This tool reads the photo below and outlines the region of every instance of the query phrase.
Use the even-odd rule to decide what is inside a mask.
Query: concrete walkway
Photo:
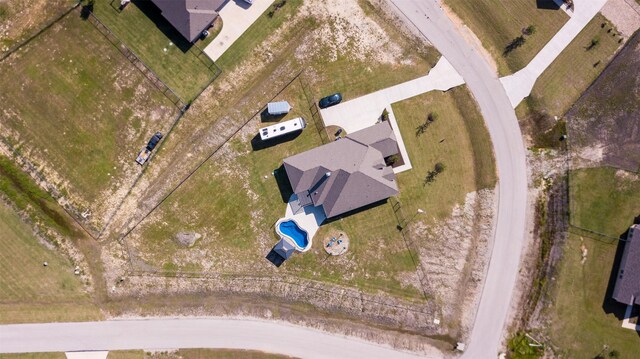
[[[500,79],[509,97],[511,103],[514,108],[526,97],[530,94],[535,83],[538,78],[551,64],[558,56],[603,7],[607,0],[574,0],[574,10],[570,19],[543,48],[525,68],[513,74]]]
[[[342,127],[348,134],[372,126],[377,122],[385,108],[389,111],[389,117],[397,139],[401,154],[406,163],[393,170],[397,173],[411,169],[411,164],[394,114],[391,107],[392,104],[433,90],[445,91],[464,83],[463,79],[451,65],[443,55],[434,68],[425,76],[412,80],[350,100],[335,106],[320,110],[322,116],[326,126],[334,125]]]
[[[218,60],[222,55],[260,16],[263,13],[270,7],[274,0],[254,0],[254,4],[250,5],[241,0],[229,0],[225,6],[220,10],[219,15],[223,21],[223,26],[221,31],[216,37],[203,51],[214,61]]]
[[[107,359],[109,351],[77,351],[75,352],[66,352],[65,355],[67,359]]]

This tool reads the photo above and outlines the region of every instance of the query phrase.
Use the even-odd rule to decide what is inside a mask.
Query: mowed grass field
[[[570,207],[572,224],[584,228],[601,233],[614,238],[619,238],[628,228],[639,213],[638,199],[640,199],[640,180],[637,174],[606,167],[576,170],[571,172],[570,181]]]
[[[155,131],[166,131],[178,110],[89,23],[80,19],[76,10],[0,64],[0,100],[3,105],[1,127],[4,139],[37,165],[45,174],[56,173],[48,179],[69,196],[73,203],[83,208],[91,208],[98,217],[103,200],[128,183],[128,179],[140,169],[134,161],[136,155]]]
[[[52,249],[45,247],[34,235],[31,228],[4,202],[0,202],[0,244],[3,249],[0,253],[0,270],[3,274],[0,278],[0,323],[96,320],[101,318],[99,310],[92,302],[88,294],[83,291],[83,284],[78,276],[73,275],[74,266],[65,258]],[[48,262],[48,267],[43,266],[44,261]]]
[[[94,5],[94,14],[102,22],[154,72],[186,103],[194,99],[197,94],[208,84],[214,75],[216,70],[209,59],[192,46],[202,48],[214,38],[215,30],[205,41],[197,41],[195,45],[186,40],[167,20],[163,18],[159,9],[150,1],[140,1],[129,3],[122,12],[118,12],[112,5],[110,0],[97,0]],[[117,8],[118,2],[114,2]]]
[[[0,37],[0,55],[3,55],[6,51],[15,46],[21,41],[25,40],[31,36],[49,21],[59,16],[76,4],[78,0],[6,0],[0,2],[0,27],[2,30]]]
[[[624,312],[626,306],[618,304],[610,298],[614,283],[615,275],[611,276],[619,245],[618,241],[586,233],[582,235],[571,233],[568,239],[553,287],[552,298],[553,305],[546,310],[552,321],[548,330],[552,345],[558,349],[556,354],[572,358],[592,358],[602,351],[605,345],[619,352],[621,358],[635,358],[640,351],[640,337],[636,332],[621,327],[621,316]],[[633,222],[638,213],[637,203],[640,199],[640,180],[636,175],[609,168],[592,168],[572,171],[570,184],[571,216],[573,224],[597,231],[615,238],[620,237]],[[586,258],[582,264],[584,252]]]
[[[473,32],[479,38],[483,45],[495,59],[500,77],[508,75],[524,68],[569,19],[568,15],[561,10],[538,8],[536,0],[516,0],[510,1],[488,0],[444,0],[444,4],[450,8]],[[522,35],[522,30],[531,25],[535,26],[535,33],[526,37],[525,44],[504,56],[505,47],[517,37]]]
[[[530,96],[517,107],[518,118],[523,118],[531,110],[548,113],[553,116],[563,116],[605,68],[622,44],[618,42],[621,38],[603,15],[597,14],[544,72],[538,79],[533,88]],[[592,40],[597,40],[597,45],[589,49]]]

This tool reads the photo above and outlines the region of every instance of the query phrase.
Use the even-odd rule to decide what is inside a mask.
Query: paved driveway
[[[569,20],[543,48],[526,67],[514,74],[504,77],[500,79],[509,97],[511,103],[514,108],[526,97],[530,94],[535,83],[538,78],[551,64],[559,55],[579,33],[593,18],[608,0],[574,0],[574,10]]]
[[[429,73],[422,77],[356,98],[325,109],[320,110],[325,126],[334,125],[342,127],[348,134],[372,126],[377,122],[385,108],[389,111],[389,118],[397,140],[399,148],[405,164],[394,169],[395,174],[411,169],[411,163],[409,158],[391,106],[394,103],[434,90],[440,90],[444,91],[464,83],[463,79],[443,56]]]
[[[223,26],[221,31],[216,37],[203,51],[214,61],[218,60],[222,55],[258,18],[262,13],[270,7],[274,0],[254,0],[254,3],[250,6],[242,0],[229,0],[226,5],[222,8],[219,14],[223,21]]]

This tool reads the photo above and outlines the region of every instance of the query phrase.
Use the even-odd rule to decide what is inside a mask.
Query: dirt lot
[[[636,34],[596,81],[567,114],[568,130],[571,141],[572,156],[583,166],[611,166],[635,172],[640,168],[640,115],[640,60],[640,34]]]

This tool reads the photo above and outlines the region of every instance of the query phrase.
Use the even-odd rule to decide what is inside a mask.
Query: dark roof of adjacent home
[[[624,250],[613,294],[613,298],[617,301],[629,305],[635,304],[640,305],[640,225],[634,225],[630,227],[627,239],[624,245]]]
[[[211,25],[218,15],[217,10],[224,4],[226,0],[151,0],[161,11],[164,18],[184,37],[191,42],[195,41],[201,34],[206,29]]]
[[[315,206],[322,206],[327,219],[385,199],[398,193],[398,189],[393,169],[385,164],[384,158],[399,153],[396,139],[389,122],[383,122],[350,134],[339,140],[290,157],[284,160],[284,166],[294,192],[300,197],[309,196]]]

